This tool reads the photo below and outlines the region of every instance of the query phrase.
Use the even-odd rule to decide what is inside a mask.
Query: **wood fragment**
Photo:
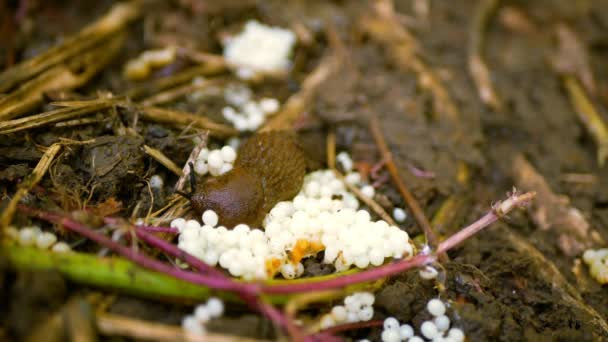
[[[143,147],[145,153],[157,161],[168,169],[176,175],[181,177],[182,173],[182,170],[169,158],[163,153],[159,150],[151,147],[145,144]]]
[[[160,92],[140,101],[140,104],[144,106],[155,106],[161,104],[170,102],[187,95],[199,91],[209,88],[222,83],[224,80],[204,80],[200,83],[196,84],[187,84],[168,89],[168,90]]]
[[[108,108],[114,104],[110,101],[103,102],[93,103],[90,105],[68,107],[56,109],[38,114],[32,115],[22,118],[4,121],[0,121],[0,135],[19,132],[30,129],[36,128],[55,123],[59,123],[71,120]]]
[[[608,128],[593,104],[584,91],[577,79],[572,76],[564,76],[563,82],[570,96],[571,102],[578,117],[597,144],[597,161],[600,167],[604,166],[605,161],[608,156]]]
[[[550,61],[554,69],[561,75],[570,75],[576,77],[583,85],[586,91],[593,96],[596,94],[597,87],[591,66],[589,64],[589,59],[588,49],[583,40],[565,23],[559,23],[555,29],[558,42],[558,49],[554,56],[551,57]]]
[[[210,135],[217,137],[224,138],[237,135],[240,133],[235,128],[222,124],[217,123],[206,117],[186,112],[149,106],[135,107],[140,110],[140,118],[152,121],[183,127],[190,125],[193,127],[208,130]]]
[[[400,175],[398,170],[392,158],[392,155],[387,145],[379,125],[377,118],[373,117],[370,121],[370,129],[373,137],[389,172],[394,182],[405,201],[408,207],[411,211],[417,223],[424,233],[427,242],[431,248],[435,249],[438,245],[438,238],[425,214],[415,198],[411,193]]]
[[[332,169],[336,169],[336,137],[335,132],[332,128],[328,134],[327,139],[327,160],[328,168]]]
[[[348,190],[355,194],[356,197],[371,209],[377,215],[383,220],[387,222],[390,226],[397,226],[396,222],[393,219],[384,209],[381,205],[380,205],[372,198],[365,196],[357,187],[350,183],[346,182],[345,177],[337,169],[333,169],[335,175],[341,180]]]
[[[11,93],[4,97],[0,98],[0,120],[8,120],[22,115],[42,103],[45,92],[62,89],[71,89],[79,87],[83,85],[89,80],[115,56],[118,52],[125,40],[126,36],[123,32],[107,40],[106,43],[75,57],[66,64],[59,64],[45,71],[37,77],[25,83]]]
[[[173,87],[189,82],[195,78],[201,76],[210,76],[221,72],[225,70],[225,66],[210,63],[192,67],[166,77],[164,77],[148,81],[142,84],[133,87],[124,95],[133,100],[137,100],[143,97],[152,95]]]
[[[106,313],[102,313],[97,315],[97,327],[101,334],[108,336],[123,336],[138,340],[165,341],[194,341],[217,342],[226,342],[230,341],[239,342],[260,342],[264,340],[241,337],[233,335],[225,335],[210,333],[206,333],[203,335],[194,335],[187,332],[178,326],[169,325],[144,321],[124,316]]]
[[[501,0],[483,0],[478,3],[469,33],[468,62],[469,71],[477,89],[480,99],[495,110],[501,109],[501,102],[493,85],[488,67],[484,58],[485,38],[488,24],[499,6]]]
[[[78,55],[114,35],[132,21],[140,15],[140,9],[141,1],[134,1],[120,2],[111,8],[105,15],[76,34],[65,39],[62,44],[57,45],[42,53],[34,57],[24,61],[8,69],[0,74],[0,92],[6,92],[15,86],[35,76],[45,70],[55,65],[62,63],[70,58]]]
[[[47,149],[32,172],[18,187],[17,191],[4,210],[4,211],[0,217],[0,228],[4,229],[9,226],[15,213],[19,201],[36,185],[37,185],[44,176],[55,158],[62,148],[62,143],[55,143]]]

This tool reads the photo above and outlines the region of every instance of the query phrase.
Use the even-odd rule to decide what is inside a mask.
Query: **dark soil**
[[[560,77],[549,61],[557,53],[556,26],[565,23],[577,34],[587,51],[596,86],[594,101],[604,119],[608,121],[608,69],[604,66],[608,53],[608,2],[597,0],[503,1],[487,27],[484,52],[494,86],[504,104],[496,111],[483,104],[468,70],[468,44],[471,20],[480,1],[432,1],[426,18],[413,10],[414,0],[395,1],[395,9],[419,42],[422,59],[435,71],[458,107],[459,117],[450,119],[438,112],[431,93],[420,85],[415,73],[402,67],[388,47],[368,33],[361,21],[373,11],[368,3],[360,1],[209,1],[149,2],[142,19],[132,25],[128,42],[118,58],[78,92],[85,97],[103,89],[119,95],[134,85],[121,78],[122,64],[152,45],[143,33],[145,22],[158,24],[156,30],[199,50],[221,55],[220,34],[237,30],[246,19],[257,18],[269,24],[288,26],[297,22],[309,28],[314,40],[309,46],[298,46],[294,59],[294,72],[286,79],[257,84],[254,91],[285,99],[299,89],[302,81],[331,47],[323,32],[331,24],[344,44],[345,54],[339,73],[322,84],[316,98],[306,111],[300,136],[305,149],[317,161],[325,160],[325,139],[328,128],[335,128],[339,150],[348,150],[361,169],[381,160],[366,123],[372,115],[378,118],[399,170],[429,218],[450,195],[459,198],[458,211],[437,230],[443,237],[482,215],[517,183],[512,171],[514,156],[523,154],[556,194],[567,196],[571,206],[578,208],[600,236],[608,240],[608,167],[598,167],[595,142],[576,115]],[[538,229],[532,216],[520,211],[449,252],[450,260],[442,265],[443,282],[438,285],[420,279],[415,271],[392,278],[377,293],[375,319],[393,316],[417,326],[428,317],[423,308],[428,299],[438,295],[452,303],[448,313],[455,325],[463,328],[469,341],[608,341],[608,290],[591,279],[579,256],[569,256],[560,249],[556,231]],[[66,128],[42,128],[0,137],[0,191],[4,206],[41,157],[38,145],[48,146],[63,137],[76,140],[96,139],[95,144],[67,148],[28,200],[47,209],[78,210],[85,204],[100,213],[132,217],[144,217],[152,204],[146,182],[153,173],[165,178],[165,189],[154,197],[154,210],[162,207],[177,178],[141,150],[144,144],[160,150],[180,166],[184,164],[193,146],[178,129],[141,120],[133,127],[135,112],[120,109],[105,114],[103,122]],[[0,8],[0,29],[0,65],[7,66],[43,51],[104,13],[112,2],[103,1],[87,6],[51,1],[10,1]],[[9,270],[0,257],[0,338],[21,340],[74,294],[91,291],[65,282],[59,274]],[[192,307],[119,296],[107,311],[175,325]],[[274,338],[273,325],[258,316],[241,312],[232,312],[209,327],[212,331],[254,337]],[[379,186],[377,200],[387,207],[407,207],[390,181]],[[218,104],[181,99],[169,107],[199,113],[218,112]],[[345,337],[379,339],[380,327],[347,332]],[[325,274],[333,270],[308,259],[306,275]],[[592,175],[594,183],[564,181],[566,174]],[[189,62],[181,61],[158,72],[157,78],[183,69]],[[402,225],[413,237],[421,234],[411,217]],[[26,19],[14,19],[19,5],[31,6]],[[433,172],[434,178],[415,177],[411,167]],[[459,176],[465,163],[471,175],[464,182]],[[27,225],[27,218],[16,217],[16,223]],[[135,131],[135,135],[124,135],[125,127]],[[507,15],[517,13],[516,23]]]

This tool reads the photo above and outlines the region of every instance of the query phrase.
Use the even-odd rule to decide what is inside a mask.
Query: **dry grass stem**
[[[144,106],[153,106],[170,102],[182,97],[193,93],[199,91],[209,88],[222,83],[224,80],[205,80],[197,84],[187,84],[172,88],[165,91],[160,92],[149,97],[139,102]]]
[[[226,125],[217,123],[206,117],[191,113],[168,109],[153,107],[136,107],[141,110],[140,117],[143,119],[161,123],[169,124],[175,126],[183,127],[190,126],[196,128],[208,130],[210,135],[222,138],[238,135],[239,132],[234,128]]]
[[[203,335],[195,335],[185,332],[181,327],[177,326],[149,322],[115,314],[102,313],[97,315],[97,327],[100,333],[107,336],[123,336],[138,340],[163,341],[188,341],[221,342],[259,342],[264,340],[253,339],[230,335],[224,335],[207,333]]]
[[[176,175],[181,177],[182,173],[182,170],[169,158],[160,151],[145,144],[143,147],[145,153],[157,161],[168,169]]]
[[[82,86],[107,64],[116,54],[124,42],[126,37],[123,32],[106,41],[106,44],[101,45],[76,57],[65,65],[61,64],[53,67],[45,71],[37,77],[31,80],[26,82],[13,92],[0,99],[0,120],[6,120],[18,117],[42,103],[45,93],[54,90],[64,90],[73,89]]]
[[[140,13],[140,1],[127,1],[114,5],[108,12],[108,13],[76,34],[67,38],[60,44],[34,57],[20,63],[14,66],[0,74],[0,92],[5,92],[55,65],[59,64],[73,57],[81,54],[85,51],[105,40],[116,35],[116,33],[126,27],[127,24],[138,17]]]
[[[374,199],[364,195],[357,187],[350,183],[346,182],[345,177],[337,170],[335,169],[333,170],[336,175],[344,184],[348,190],[355,194],[355,196],[373,211],[377,215],[383,220],[387,222],[390,225],[397,225],[393,219],[384,209],[381,205],[377,203]]]
[[[483,0],[478,3],[469,34],[468,63],[469,71],[478,91],[479,96],[483,102],[491,107],[495,110],[499,110],[501,106],[500,100],[493,85],[488,67],[483,56],[483,51],[485,47],[485,39],[487,27],[501,0]]]
[[[370,122],[370,128],[373,137],[389,172],[400,193],[401,194],[419,226],[424,232],[427,242],[433,249],[437,247],[438,239],[427,218],[419,204],[407,187],[400,174],[392,158],[392,155],[385,140],[379,125],[377,118],[374,117]]]
[[[114,104],[110,101],[104,101],[91,104],[91,105],[67,107],[56,109],[42,113],[33,115],[18,119],[4,121],[0,121],[0,135],[18,132],[55,123],[60,123],[66,121],[73,120],[79,117],[108,108]]]
[[[597,144],[597,161],[600,167],[604,165],[605,161],[608,156],[608,128],[593,104],[584,91],[577,79],[572,76],[564,76],[564,84],[568,92],[575,111],[578,117]]]
[[[57,143],[50,146],[45,152],[32,172],[19,186],[17,191],[4,210],[4,211],[0,217],[0,227],[3,229],[7,227],[11,222],[17,208],[19,202],[33,187],[39,183],[48,170],[52,162],[55,158],[62,148],[62,144]]]
[[[327,136],[327,160],[328,168],[332,169],[336,169],[336,137],[335,132],[334,130],[330,130]]]
[[[203,65],[192,67],[166,77],[156,79],[147,81],[141,85],[137,85],[130,89],[125,95],[132,100],[137,100],[143,97],[152,95],[167,89],[175,87],[191,81],[195,78],[201,76],[207,76],[216,74],[225,70],[225,67],[210,63]]]

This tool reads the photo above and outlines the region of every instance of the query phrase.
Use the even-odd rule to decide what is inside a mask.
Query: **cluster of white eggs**
[[[214,176],[219,176],[229,171],[233,168],[233,164],[236,159],[237,154],[234,148],[228,145],[226,145],[218,149],[211,150],[204,148],[201,150],[194,163],[194,172],[200,175],[205,175],[208,173]]]
[[[585,251],[583,255],[583,261],[588,265],[590,274],[598,283],[603,284],[608,283],[608,248],[601,249],[595,250],[590,249]]]
[[[66,243],[58,240],[56,235],[54,233],[42,231],[39,226],[33,226],[17,229],[10,225],[5,231],[8,237],[20,244],[22,246],[34,246],[40,249],[49,249],[54,252],[58,252],[58,253],[71,251],[70,246]]]
[[[232,66],[236,68],[236,73],[240,78],[247,79],[251,78],[259,74],[274,74],[286,72],[291,64],[289,57],[296,42],[296,36],[292,31],[278,27],[271,27],[260,23],[254,20],[251,20],[246,23],[242,32],[227,40],[224,49],[223,55],[227,62]]]
[[[359,322],[372,320],[374,313],[373,305],[375,301],[375,296],[369,292],[358,292],[344,298],[344,305],[337,305],[333,307],[330,312],[322,316],[320,320],[320,329],[326,329],[338,324]]]
[[[305,178],[303,189],[293,200],[278,203],[264,219],[264,231],[241,224],[230,230],[222,226],[217,227],[218,218],[215,212],[208,210],[202,215],[203,225],[195,220],[176,219],[170,224],[180,231],[178,247],[194,255],[208,264],[214,266],[218,264],[229,271],[232,275],[249,279],[261,279],[272,277],[279,271],[287,279],[298,277],[305,271],[300,261],[304,258],[325,251],[323,263],[334,264],[338,272],[354,266],[361,268],[380,265],[388,258],[410,257],[414,252],[406,232],[383,221],[372,221],[369,213],[365,210],[357,210],[360,204],[354,195],[346,191],[343,183],[330,169],[309,173]]]
[[[458,328],[454,328],[450,329],[450,319],[445,315],[446,311],[446,305],[439,299],[433,298],[427,304],[427,311],[433,316],[433,320],[424,321],[420,327],[420,333],[422,337],[414,334],[414,330],[412,326],[408,324],[404,324],[400,325],[399,321],[394,317],[389,317],[385,319],[381,338],[383,342],[398,342],[402,341],[413,342],[424,342],[423,337],[434,342],[463,342],[465,338],[464,332]]]
[[[274,98],[263,98],[258,101],[253,99],[251,90],[245,86],[227,86],[224,91],[224,99],[229,105],[222,108],[222,115],[228,121],[239,131],[254,131],[260,127],[266,120],[267,116],[275,113],[279,110],[280,104],[278,100]]]
[[[201,335],[206,333],[205,324],[214,318],[218,318],[222,316],[224,312],[224,303],[218,298],[213,297],[208,300],[206,304],[201,304],[196,307],[192,315],[188,315],[182,319],[182,328],[189,333],[194,334]]]

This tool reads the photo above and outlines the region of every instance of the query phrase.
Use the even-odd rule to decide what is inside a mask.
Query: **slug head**
[[[214,177],[209,177],[200,185],[198,190],[191,196],[191,205],[196,212],[202,213],[206,210],[210,209],[215,211],[219,217],[219,221],[221,225],[231,228],[238,224],[243,223],[253,226],[260,226],[265,213],[263,209],[264,195],[263,189],[260,181],[257,176],[240,167],[236,167],[222,176]]]

